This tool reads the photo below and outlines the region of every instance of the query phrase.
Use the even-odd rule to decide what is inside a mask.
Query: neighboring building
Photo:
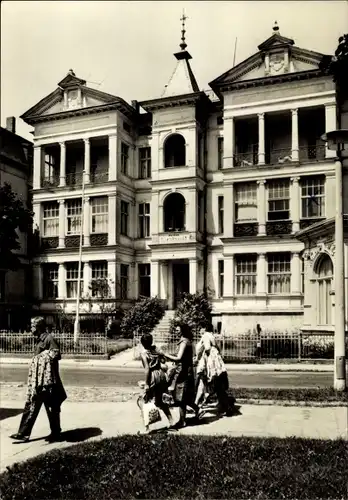
[[[29,249],[30,237],[27,233],[19,232],[20,249],[15,251],[19,255],[21,266],[17,271],[2,270],[0,262],[0,330],[9,330],[18,331],[27,327],[31,304],[31,271]],[[11,185],[13,191],[26,207],[31,207],[30,191],[32,179],[33,157],[33,144],[29,141],[16,134],[16,122],[14,117],[7,118],[6,128],[0,127],[0,185],[7,183]]]
[[[78,251],[82,206],[82,170],[86,172],[83,254],[83,293],[88,294],[91,280],[101,277],[110,277],[113,297],[126,306],[141,295],[157,296],[166,300],[169,309],[175,308],[182,292],[207,291],[212,299],[215,321],[222,321],[223,329],[234,334],[254,329],[258,322],[264,330],[288,331],[302,326],[304,307],[303,293],[304,271],[302,253],[305,244],[294,235],[312,224],[334,217],[334,153],[328,150],[320,138],[323,133],[336,128],[335,90],[331,77],[323,75],[318,68],[322,54],[296,47],[293,40],[283,37],[275,25],[273,35],[258,47],[258,52],[213,81],[210,92],[200,91],[191,67],[183,33],[174,73],[160,98],[139,103],[146,113],[141,113],[135,100],[130,107],[123,99],[90,88],[71,70],[54,91],[21,117],[34,128],[34,175],[33,198],[36,222],[41,232],[42,251],[35,261],[36,293],[42,309],[53,321],[58,306],[63,306],[66,313],[74,313],[78,271]],[[332,316],[318,319],[317,326],[332,326]],[[81,305],[86,314],[98,310],[97,301],[92,306]]]

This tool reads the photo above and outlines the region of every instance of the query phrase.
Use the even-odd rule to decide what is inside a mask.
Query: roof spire
[[[181,18],[180,19],[182,22],[182,28],[181,32],[182,34],[181,39],[182,41],[180,45],[181,50],[185,50],[187,46],[185,39],[185,32],[186,34],[185,26],[185,22],[188,18],[185,14],[184,8],[183,10],[183,14]]]
[[[273,29],[274,33],[279,33],[279,27],[277,21],[275,21],[274,24]]]

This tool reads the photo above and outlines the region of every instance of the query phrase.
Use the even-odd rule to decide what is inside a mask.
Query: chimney
[[[14,133],[16,133],[16,118],[14,117],[7,117],[6,120],[6,129],[11,132]]]
[[[132,107],[138,112],[139,112],[139,102],[136,100],[132,100],[131,103]]]

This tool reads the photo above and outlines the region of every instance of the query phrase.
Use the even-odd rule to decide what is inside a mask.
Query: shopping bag
[[[147,426],[158,422],[161,421],[161,415],[159,410],[156,406],[153,401],[148,401],[150,402],[144,402],[142,410],[143,412],[144,423],[146,427]]]

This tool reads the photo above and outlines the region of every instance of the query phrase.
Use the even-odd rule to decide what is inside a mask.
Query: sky
[[[181,26],[180,18],[184,8],[186,17],[186,41],[192,58],[191,65],[201,90],[208,89],[210,82],[233,66],[235,43],[237,37],[236,65],[257,51],[257,46],[272,35],[272,27],[277,19],[281,35],[294,39],[296,46],[331,55],[337,46],[339,36],[348,32],[348,0],[296,1],[130,1],[21,1],[3,0],[1,7],[1,125],[5,126],[7,116],[17,117],[17,134],[32,140],[31,129],[18,117],[57,88],[57,84],[72,67],[77,76],[87,80],[88,86],[122,97],[129,102],[134,99],[143,100],[160,97],[172,74],[176,63],[173,53],[180,50]]]

